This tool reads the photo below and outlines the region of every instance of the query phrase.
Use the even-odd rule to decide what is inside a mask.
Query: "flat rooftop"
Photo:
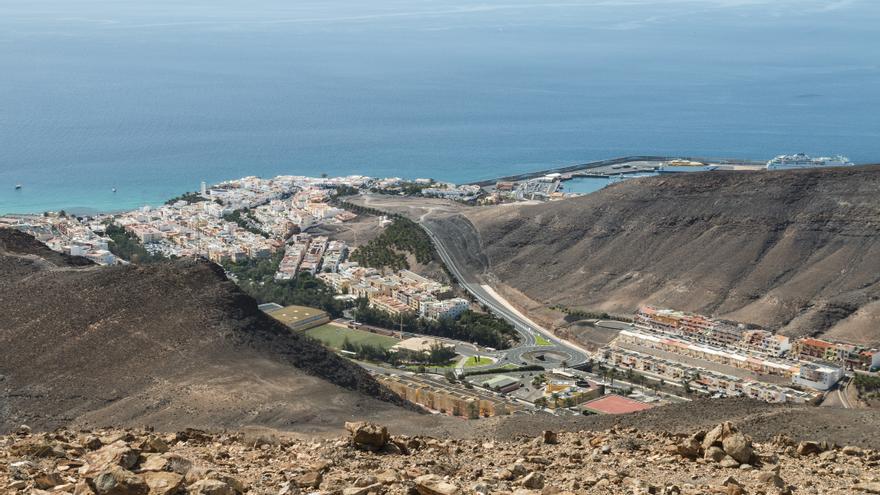
[[[430,352],[432,348],[436,346],[443,347],[455,347],[450,344],[441,340],[429,337],[419,336],[421,337],[414,337],[401,341],[392,348],[394,350],[403,350],[415,352]]]
[[[581,407],[588,410],[603,414],[625,414],[649,409],[653,406],[639,401],[615,394],[610,394],[584,403]]]
[[[325,312],[319,309],[302,306],[291,305],[277,309],[272,309],[266,310],[267,314],[287,325],[294,325],[314,317],[326,316]]]
[[[259,305],[258,308],[260,310],[267,313],[280,309],[284,309],[282,308],[284,307],[276,303],[265,303]]]

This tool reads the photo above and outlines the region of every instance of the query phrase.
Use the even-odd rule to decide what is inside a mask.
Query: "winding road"
[[[497,316],[512,324],[521,337],[519,346],[505,351],[504,361],[519,365],[541,363],[530,356],[544,355],[547,361],[559,363],[564,361],[570,366],[582,364],[589,359],[587,352],[574,345],[560,339],[525,316],[515,310],[495,292],[483,285],[466,281],[470,277],[465,277],[460,266],[451,255],[441,240],[426,227],[425,223],[419,223],[431,238],[443,262],[464,288],[479,302],[487,307]],[[539,345],[535,335],[539,335],[551,343],[549,345]]]
[[[520,335],[520,341],[517,347],[496,352],[491,355],[499,360],[490,366],[495,367],[513,364],[518,366],[527,364],[550,365],[560,365],[564,362],[568,366],[576,366],[587,362],[589,358],[588,352],[572,343],[558,338],[550,331],[542,327],[518,311],[498,294],[488,286],[478,283],[476,275],[467,272],[466,264],[456,259],[449,248],[439,236],[430,229],[429,218],[438,211],[445,211],[442,207],[421,206],[417,207],[409,206],[410,211],[419,210],[420,214],[415,216],[416,222],[430,237],[441,259],[460,285],[472,295],[477,301],[485,306],[495,315],[509,322]],[[365,205],[378,209],[400,208],[401,204],[393,204],[393,200],[362,195]],[[537,336],[541,336],[548,344],[540,345]]]

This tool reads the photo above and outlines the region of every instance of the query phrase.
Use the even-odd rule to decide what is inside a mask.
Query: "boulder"
[[[277,495],[300,495],[301,491],[295,482],[288,481],[283,484],[280,488]]]
[[[554,444],[558,443],[558,438],[556,433],[550,430],[545,430],[543,433],[543,444]]]
[[[735,459],[729,455],[725,455],[725,456],[719,463],[721,467],[728,468],[735,468],[739,467],[740,463]]]
[[[525,488],[536,490],[542,489],[544,486],[544,477],[541,473],[537,472],[532,472],[524,477],[522,480],[522,486]]]
[[[376,475],[377,482],[388,485],[398,482],[400,477],[396,470],[388,469]]]
[[[166,441],[160,437],[153,435],[149,435],[144,441],[140,443],[139,447],[142,452],[159,453],[164,453],[168,451],[169,447]]]
[[[15,455],[26,457],[53,458],[51,457],[62,458],[66,456],[66,452],[54,442],[51,442],[44,438],[34,436],[30,436],[24,440],[15,444],[10,448],[10,452]]]
[[[220,481],[226,484],[232,488],[234,493],[238,494],[245,492],[245,487],[243,483],[238,479],[223,472],[211,471],[206,478]]]
[[[728,476],[722,483],[722,485],[729,488],[730,487],[735,486],[741,488],[743,488],[743,484],[740,482],[735,478],[731,476]],[[727,491],[730,492],[730,490]]]
[[[741,463],[748,463],[753,455],[752,443],[750,439],[740,432],[733,432],[723,438],[722,443],[722,447],[725,452],[726,453]]]
[[[323,476],[321,471],[309,471],[297,477],[296,480],[297,485],[301,488],[310,488],[317,489],[320,485],[322,481]]]
[[[366,487],[378,483],[377,477],[372,475],[364,475],[366,476],[361,476],[354,480],[354,487]]]
[[[183,476],[177,473],[160,471],[158,472],[146,472],[141,474],[145,482],[149,486],[149,490],[150,495],[171,495],[177,493],[183,485]]]
[[[342,495],[366,495],[371,492],[378,492],[382,487],[381,483],[376,483],[376,484],[359,487],[356,486],[343,489],[342,491]]]
[[[88,466],[87,473],[93,473],[102,471],[112,466],[119,466],[125,469],[130,469],[137,464],[139,456],[139,452],[120,440],[105,446],[93,452],[86,454],[85,459]]]
[[[444,481],[440,476],[432,474],[420,476],[415,479],[415,485],[416,489],[420,495],[459,495],[462,491],[455,485]]]
[[[6,484],[6,489],[12,492],[18,491],[23,489],[27,487],[27,482],[22,480],[16,480],[18,481],[13,481],[7,485]]]
[[[49,473],[40,473],[33,478],[35,486],[40,489],[47,490],[63,484],[64,481],[59,473],[55,472]]]
[[[82,444],[89,450],[92,451],[100,449],[103,445],[99,437],[93,435],[89,435],[91,436],[86,437]]]
[[[871,482],[867,483],[863,483],[854,485],[854,489],[860,492],[871,494],[880,494],[880,482]]]
[[[778,489],[781,489],[785,487],[785,483],[776,471],[763,471],[758,474],[758,481],[763,484],[774,487]]]
[[[92,477],[87,478],[97,495],[147,495],[150,489],[142,477],[124,469],[118,465],[111,465],[99,472]]]
[[[707,450],[713,446],[721,446],[724,424],[720,424],[713,428],[713,429],[706,433],[702,442],[702,446],[703,450]]]
[[[797,451],[798,455],[805,456],[817,454],[821,453],[825,450],[820,443],[812,441],[803,441],[798,444]]]
[[[31,474],[37,470],[37,466],[33,462],[25,460],[17,461],[8,464],[7,469],[14,480],[28,480],[31,478]]]
[[[189,460],[177,454],[165,453],[166,454],[151,455],[142,462],[141,469],[144,471],[164,471],[173,472],[185,476],[192,468],[192,462]]]
[[[96,495],[95,492],[89,484],[85,480],[81,480],[74,485],[73,495]]]
[[[382,449],[389,442],[389,435],[386,427],[372,423],[362,422],[345,422],[345,428],[352,434],[352,441],[356,447],[373,451]]]
[[[721,447],[713,446],[705,451],[704,455],[704,459],[713,461],[717,463],[724,459],[726,455],[724,451]]]
[[[235,490],[229,485],[223,481],[212,479],[202,479],[187,487],[187,491],[189,495],[235,495]]]
[[[864,455],[864,451],[860,448],[855,446],[846,446],[841,449],[841,453],[845,455],[854,456],[860,457]]]
[[[701,455],[702,449],[701,442],[694,437],[691,437],[686,440],[674,446],[674,452],[680,456],[693,459],[698,457]]]

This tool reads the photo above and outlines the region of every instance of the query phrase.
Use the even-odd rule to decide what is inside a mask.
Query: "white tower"
[[[207,194],[207,189],[206,182],[202,180],[200,188],[200,192],[202,196],[206,196]]]

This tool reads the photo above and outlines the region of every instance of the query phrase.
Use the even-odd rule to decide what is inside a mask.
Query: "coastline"
[[[569,178],[579,175],[584,176],[584,171],[597,169],[604,175],[608,175],[608,170],[616,165],[637,162],[659,162],[673,160],[689,160],[726,167],[737,167],[754,168],[763,167],[767,160],[760,160],[740,158],[716,158],[685,156],[641,155],[630,155],[573,164],[569,164],[509,175],[502,175],[489,179],[461,182],[462,185],[474,185],[482,187],[490,187],[501,181],[523,181],[537,178],[550,174],[561,174]],[[119,195],[119,201],[113,206],[108,205],[104,206],[94,204],[90,206],[41,207],[35,208],[31,211],[0,211],[0,216],[14,218],[40,215],[46,211],[62,211],[81,216],[112,215],[134,210],[145,206],[156,207],[160,206],[169,199],[177,195],[196,190],[195,184],[193,187],[181,188],[166,194],[171,188],[161,188],[163,192],[156,191],[146,195],[141,188],[142,199],[124,199],[131,196]],[[106,198],[99,202],[106,204],[113,198]],[[221,180],[233,180],[238,177],[226,177]],[[253,175],[245,171],[243,176]],[[417,177],[405,177],[410,180]],[[83,203],[79,198],[76,203]]]

